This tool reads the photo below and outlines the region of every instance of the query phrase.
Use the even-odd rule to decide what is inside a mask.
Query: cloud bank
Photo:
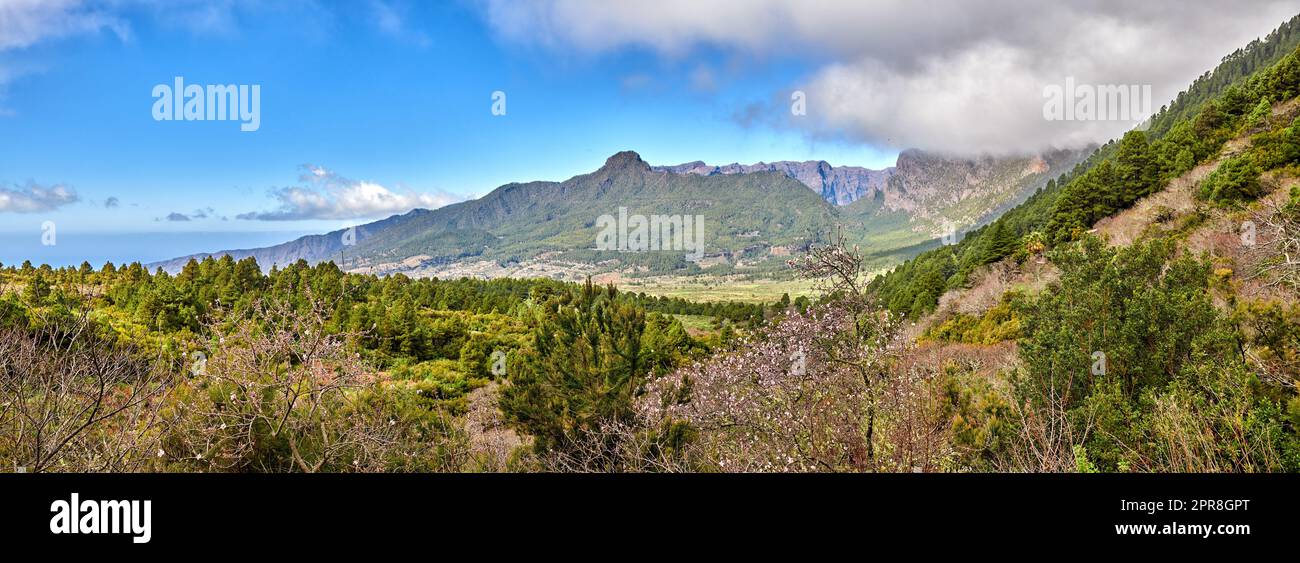
[[[59,208],[79,201],[79,197],[74,189],[63,184],[49,185],[49,186],[28,182],[25,186],[8,188],[0,186],[0,212],[27,213],[36,213],[53,211]]]
[[[493,30],[506,41],[595,56],[622,49],[646,49],[668,58],[683,59],[713,48],[760,60],[795,57],[811,62],[814,69],[801,80],[750,107],[735,109],[740,121],[797,128],[815,136],[842,136],[893,148],[914,147],[960,153],[1021,152],[1107,141],[1135,124],[1129,121],[1048,121],[1043,118],[1044,88],[1072,78],[1079,84],[1151,85],[1154,111],[1227,55],[1300,11],[1296,1],[1248,0],[1187,2],[1176,0],[1067,0],[1048,4],[1034,0],[936,0],[922,4],[902,1],[758,0],[623,0],[555,0],[532,2],[483,0],[482,13]],[[798,89],[807,95],[807,116],[790,115],[790,93]]]
[[[321,219],[342,220],[375,218],[407,212],[416,208],[436,208],[461,200],[449,193],[427,193],[393,190],[372,181],[357,181],[342,177],[323,167],[305,164],[299,180],[305,185],[273,189],[269,194],[278,201],[278,207],[270,211],[252,212],[237,215],[238,220],[287,221]]]

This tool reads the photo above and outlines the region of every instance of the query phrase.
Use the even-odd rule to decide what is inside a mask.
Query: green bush
[[[1260,170],[1249,157],[1237,156],[1228,159],[1201,182],[1199,195],[1201,199],[1218,204],[1226,204],[1257,199],[1264,192],[1259,179]]]

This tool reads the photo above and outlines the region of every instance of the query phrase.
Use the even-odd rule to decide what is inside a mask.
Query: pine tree
[[[508,367],[511,384],[503,389],[499,404],[509,424],[535,438],[534,449],[541,456],[559,454],[585,464],[604,465],[614,459],[618,444],[608,442],[600,431],[605,425],[630,422],[633,418],[632,399],[650,372],[641,343],[647,320],[644,311],[615,301],[616,291],[594,288],[589,280],[580,292],[552,298],[544,305],[541,320],[533,332],[533,348],[513,358]]]
[[[982,262],[989,263],[997,261],[1014,253],[1018,247],[1018,239],[1015,232],[1010,228],[1006,226],[1005,221],[996,221],[987,236],[987,243]]]
[[[1159,186],[1159,170],[1156,162],[1152,156],[1145,134],[1139,131],[1130,131],[1124,135],[1116,151],[1114,158],[1116,180],[1121,184],[1117,199],[1112,202],[1114,208],[1109,211],[1126,207],[1132,202],[1157,190]]]
[[[1195,167],[1196,160],[1194,154],[1190,148],[1183,147],[1178,153],[1175,159],[1174,164],[1173,175],[1177,176],[1186,173]]]
[[[1264,95],[1256,105],[1247,118],[1247,128],[1254,128],[1263,125],[1272,113],[1272,105],[1268,97]]]

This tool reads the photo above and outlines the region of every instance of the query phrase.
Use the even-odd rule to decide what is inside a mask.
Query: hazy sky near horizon
[[[890,166],[901,148],[916,147],[953,152],[1013,152],[1107,140],[1127,124],[1047,123],[1041,117],[1043,87],[1070,77],[1097,83],[1151,84],[1157,108],[1230,51],[1264,34],[1300,9],[1300,2],[1069,1],[1055,6],[1026,1],[910,3],[771,0],[540,1],[290,0],[0,0],[0,232],[37,233],[46,220],[65,232],[322,232],[420,207],[434,207],[477,196],[512,181],[560,180],[595,169],[616,150],[633,149],[653,164],[823,159],[837,165]],[[231,121],[156,121],[154,87],[179,77],[189,84],[259,85],[260,128],[248,133]],[[807,116],[791,115],[791,92],[806,93]],[[505,93],[505,115],[492,115],[496,91]]]

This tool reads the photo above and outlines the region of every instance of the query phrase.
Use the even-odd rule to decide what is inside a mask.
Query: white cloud
[[[238,18],[236,11],[238,6],[236,0],[173,0],[165,2],[154,2],[149,4],[156,18],[165,25],[180,28],[199,36],[218,36],[235,34],[237,30]]]
[[[124,20],[81,0],[4,0],[0,5],[0,50],[25,48],[45,40],[109,30],[124,40],[130,36],[130,28]]]
[[[29,48],[41,42],[74,36],[92,34],[107,30],[124,40],[130,37],[130,28],[126,21],[80,0],[0,0],[0,55]],[[15,111],[2,105],[7,93],[7,86],[19,77],[34,71],[28,64],[8,58],[0,58],[0,118],[12,116]]]
[[[304,28],[320,27],[331,17],[330,12],[320,7],[314,0],[0,0],[0,102],[4,96],[6,86],[21,76],[34,73],[30,63],[19,58],[23,50],[48,42],[109,32],[123,42],[131,40],[132,30],[130,20],[144,14],[164,27],[180,29],[195,36],[238,35],[240,18],[258,17],[271,12],[291,12],[298,16]],[[0,117],[14,114],[13,110],[0,106]]]
[[[427,47],[431,44],[431,40],[427,34],[412,28],[408,25],[407,10],[407,5],[377,0],[371,0],[371,12],[374,24],[381,32],[400,40],[409,42],[421,47]]]
[[[25,186],[9,188],[0,187],[0,212],[31,213],[48,212],[79,201],[79,197],[74,189],[62,184],[47,186],[29,182]]]
[[[418,208],[432,209],[459,201],[457,197],[447,193],[433,193],[393,190],[373,181],[356,181],[342,177],[322,166],[304,165],[304,172],[299,179],[308,185],[273,189],[270,194],[279,204],[275,210],[240,214],[236,218],[247,220],[284,221],[322,219],[339,220],[374,218],[403,213]]]
[[[1194,3],[1180,0],[1070,0],[1049,4],[1034,0],[904,2],[900,0],[720,0],[704,3],[693,0],[555,0],[531,2],[484,0],[480,3],[488,23],[504,40],[564,51],[598,54],[629,48],[646,49],[675,60],[714,50],[764,61],[798,56],[817,65],[802,80],[784,86],[784,103],[769,101],[733,112],[745,121],[795,127],[814,135],[845,135],[878,145],[964,152],[1014,152],[1108,140],[1134,124],[1126,122],[1053,122],[1042,119],[1043,89],[1072,77],[1080,84],[1151,84],[1155,110],[1230,52],[1263,35],[1300,10],[1296,0],[1214,0]],[[789,119],[789,91],[799,89],[808,94],[807,119]]]
[[[1049,69],[1037,69],[1022,51],[999,45],[985,45],[953,56],[924,61],[913,72],[901,72],[871,60],[829,66],[819,71],[807,86],[809,115],[813,121],[806,126],[818,131],[833,130],[840,124],[869,141],[898,148],[914,146],[935,150],[968,153],[982,152],[999,153],[1082,145],[1106,140],[1134,126],[1136,121],[1045,121],[1042,115],[1044,85],[1061,83],[1066,75]]]

